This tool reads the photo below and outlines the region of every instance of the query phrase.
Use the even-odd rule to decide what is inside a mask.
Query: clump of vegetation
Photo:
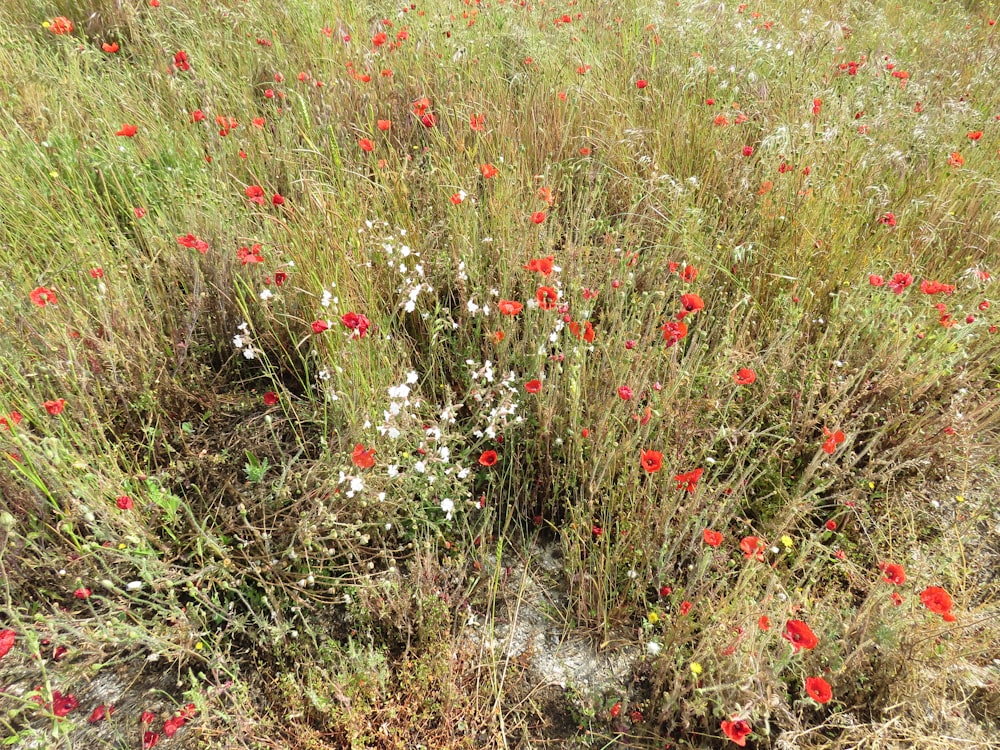
[[[1000,432],[1000,306],[996,297],[1000,144],[995,15],[978,6],[788,4],[424,2],[395,6],[252,0],[229,8],[203,1],[31,2],[0,9],[0,82],[4,95],[0,313],[0,573],[0,724],[9,745],[50,747],[461,748],[546,744],[565,747],[920,747],[987,746],[1000,730],[997,449]]]

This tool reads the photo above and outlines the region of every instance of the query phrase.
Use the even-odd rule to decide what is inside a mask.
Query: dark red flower
[[[371,325],[370,320],[364,315],[353,312],[349,312],[340,317],[341,323],[346,327],[353,330],[352,338],[363,338],[366,334]]]
[[[627,401],[632,399],[634,394],[631,388],[627,385],[623,385],[618,388],[617,392],[620,399]]]
[[[250,185],[245,190],[245,194],[250,201],[259,205],[263,205],[265,201],[264,192],[262,187],[258,185]]]
[[[87,721],[92,724],[96,723],[106,718],[111,713],[107,708],[105,704],[101,704],[94,709]]]
[[[174,61],[174,65],[178,70],[187,71],[190,69],[190,65],[187,53],[182,50],[175,52]]]
[[[279,397],[277,393],[273,391],[267,391],[263,396],[263,403],[267,406],[273,406],[279,403]]]
[[[786,622],[785,631],[781,636],[791,643],[796,652],[802,649],[811,650],[819,643],[818,638],[804,621],[796,620],[790,620]]]
[[[152,731],[145,731],[143,735],[142,746],[143,750],[150,750],[157,745],[161,736],[157,733]]]
[[[121,495],[116,500],[116,504],[119,509],[124,510],[131,510],[134,506],[134,502],[130,497],[126,495]]]
[[[329,322],[322,320],[315,320],[311,325],[312,329],[315,334],[320,334],[329,329]]]
[[[830,701],[832,697],[832,688],[826,680],[820,677],[808,677],[805,681],[805,688],[807,693],[812,699],[821,704],[824,704]]]
[[[76,698],[71,694],[64,695],[57,690],[52,693],[53,697],[52,706],[52,713],[59,717],[64,717],[77,708],[79,704]]]

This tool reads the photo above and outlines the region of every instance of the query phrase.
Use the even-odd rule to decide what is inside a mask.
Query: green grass
[[[984,747],[1000,730],[996,459],[1000,429],[1000,246],[1000,96],[996,93],[997,7],[954,4],[625,3],[415,3],[206,2],[108,2],[11,3],[0,8],[0,207],[0,444],[0,571],[5,579],[0,624],[17,638],[0,663],[0,726],[16,747],[141,747],[147,730],[180,747],[294,748],[728,746],[722,722],[747,720],[753,747]],[[558,685],[542,668],[562,638],[592,657]],[[782,636],[787,620],[806,621],[820,642],[796,652]],[[920,602],[931,585],[950,592],[954,623]],[[821,705],[805,695],[806,677],[824,677],[834,698]],[[172,738],[161,725],[190,702],[195,712]],[[898,588],[882,579],[885,563],[903,564],[907,581]],[[95,725],[85,719],[97,704],[116,702],[120,710]],[[79,696],[79,707],[58,717],[54,692]],[[611,679],[594,677],[600,660],[627,665]],[[680,340],[665,340],[664,324],[688,326]],[[644,451],[661,455],[658,471],[640,465]],[[891,291],[894,274],[910,274],[911,285]],[[527,268],[551,255],[551,275]]]

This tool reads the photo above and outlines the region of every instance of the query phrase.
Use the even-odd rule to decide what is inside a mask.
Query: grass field
[[[10,0],[0,3],[0,492],[0,743],[19,748],[729,748],[1000,748],[1000,291],[1000,5],[974,2],[639,2],[313,2],[309,0]]]

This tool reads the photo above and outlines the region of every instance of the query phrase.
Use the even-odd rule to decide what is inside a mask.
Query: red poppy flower
[[[113,54],[118,52],[120,48],[118,43],[114,42],[115,43],[102,43],[102,50],[106,53]]]
[[[832,697],[832,688],[826,680],[820,677],[808,677],[805,681],[805,688],[807,693],[812,699],[821,704],[824,704],[830,701]]]
[[[627,401],[632,399],[634,394],[631,388],[627,385],[623,385],[618,388],[617,392],[620,399]]]
[[[262,255],[262,246],[258,243],[249,248],[245,247],[240,247],[237,252],[237,258],[243,265],[261,263],[265,260]]]
[[[94,709],[87,721],[92,724],[96,723],[106,718],[109,714],[109,713],[105,704],[101,704]]]
[[[699,295],[692,293],[682,294],[680,301],[685,311],[691,313],[704,309],[704,303]]]
[[[703,532],[703,539],[704,543],[712,547],[719,547],[723,541],[723,535],[721,532],[705,529]]]
[[[63,16],[55,16],[48,24],[49,31],[54,34],[59,35],[65,35],[70,34],[74,31],[74,26],[71,20]]]
[[[647,87],[649,82],[643,79],[638,79],[635,84],[638,89],[643,89]]]
[[[663,339],[666,343],[667,347],[673,346],[687,335],[688,331],[687,325],[682,321],[669,321],[662,326],[663,334]]]
[[[760,629],[766,631],[770,629],[770,623],[768,615],[762,615],[758,620],[757,624]]]
[[[143,735],[142,746],[142,750],[150,750],[158,744],[160,737],[158,733],[151,731],[145,731]]]
[[[514,316],[518,314],[522,311],[523,307],[521,303],[514,301],[501,299],[498,304],[498,308],[501,314],[510,316]]]
[[[371,139],[363,138],[358,140],[358,144],[361,149],[366,152],[370,152],[374,151],[375,146]]]
[[[681,602],[679,608],[679,612],[681,616],[685,616],[689,613],[693,606],[692,602],[685,600]]]
[[[909,273],[897,272],[888,283],[889,289],[896,294],[900,294],[913,283],[913,276]]]
[[[961,154],[957,152],[953,152],[949,155],[948,162],[949,166],[958,168],[964,165],[965,161]]]
[[[315,334],[320,334],[329,329],[329,322],[322,320],[315,320],[311,325],[312,329]]]
[[[473,131],[478,132],[482,132],[484,128],[485,115],[472,113],[470,116],[470,126]]]
[[[747,559],[756,558],[759,562],[764,560],[763,552],[764,542],[756,536],[745,536],[740,543],[740,548]]]
[[[950,294],[955,291],[955,286],[953,285],[944,284],[935,280],[926,280],[926,279],[921,282],[920,289],[922,293],[929,295],[933,295],[941,293]]]
[[[12,411],[5,417],[0,417],[0,426],[5,430],[10,430],[12,425],[18,425],[23,419],[23,415],[16,411]]]
[[[544,222],[546,218],[546,213],[543,211],[539,211],[532,213],[530,218],[533,224],[540,224]]]
[[[902,585],[906,582],[906,577],[904,569],[901,565],[891,563],[887,564],[884,563],[879,566],[883,573],[883,581],[896,585]]]
[[[89,598],[92,594],[92,590],[88,588],[84,587],[79,587],[74,593],[74,597],[80,599],[85,599]]]
[[[884,285],[885,281],[883,277],[872,273],[869,277],[869,281],[870,285],[876,287],[880,287]]]
[[[480,171],[483,177],[487,179],[495,177],[499,172],[499,171],[496,167],[489,163],[485,163],[480,166]]]
[[[428,112],[421,116],[420,120],[422,125],[426,128],[432,128],[436,125],[437,119],[435,113]]]
[[[203,254],[207,253],[209,246],[207,242],[198,238],[190,233],[182,237],[178,237],[177,240],[178,244],[198,251]]]
[[[575,322],[571,323],[570,326],[571,333],[577,338],[582,338],[587,343],[591,343],[595,340],[596,334],[594,329],[590,321],[585,321],[582,335],[581,336],[579,323]]]
[[[54,416],[59,414],[64,410],[65,404],[65,399],[61,398],[60,399],[44,401],[43,406],[49,414]]]
[[[536,299],[540,309],[547,310],[552,310],[557,306],[558,300],[558,293],[553,287],[544,286],[537,288],[536,295]]]
[[[747,736],[751,734],[752,730],[748,722],[744,720],[738,720],[736,721],[725,721],[721,722],[721,728],[724,734],[733,742],[738,746],[745,747]]]
[[[130,137],[134,137],[137,132],[137,126],[130,124],[123,124],[120,130],[116,132],[116,136]]]
[[[365,315],[352,312],[348,312],[341,317],[341,323],[346,327],[353,330],[352,338],[363,338],[366,334],[371,325],[370,321]]]
[[[740,368],[734,377],[736,384],[743,386],[753,384],[756,380],[757,376],[754,370],[749,368]]]
[[[542,388],[542,383],[539,379],[535,379],[525,383],[524,387],[527,392],[532,394],[536,394],[540,392]]]
[[[696,469],[680,474],[674,476],[674,480],[678,483],[676,489],[684,488],[688,493],[694,493],[697,484],[704,472],[703,468],[696,468]]]
[[[57,690],[53,692],[52,710],[53,714],[59,717],[64,717],[77,708],[79,704],[76,698],[71,694],[64,695]]]
[[[2,659],[14,646],[16,639],[16,634],[14,630],[8,629],[0,631],[0,659]]]
[[[949,593],[942,588],[934,586],[929,586],[920,595],[921,602],[931,611],[942,616],[943,619],[948,622],[953,622],[957,619],[951,612],[953,603]]]
[[[844,442],[845,438],[845,434],[841,430],[831,431],[825,427],[823,429],[824,435],[827,438],[822,446],[822,450],[829,454],[833,454],[836,450],[836,446]]]
[[[190,65],[187,53],[182,50],[175,52],[174,61],[174,65],[178,70],[187,71],[190,69]]]
[[[391,120],[385,119],[377,120],[377,126],[379,130],[384,131],[388,131],[391,127]]]
[[[541,273],[544,277],[548,277],[553,272],[554,264],[554,256],[551,255],[544,258],[538,259],[533,259],[529,260],[528,264],[523,266],[524,269],[535,272]]]
[[[486,467],[490,467],[496,464],[498,460],[498,455],[496,451],[492,450],[483,451],[478,460],[479,464]]]
[[[32,303],[39,307],[43,307],[47,304],[57,304],[58,301],[54,292],[50,289],[43,287],[37,287],[29,293],[29,298]]]
[[[259,205],[263,205],[265,200],[262,187],[255,185],[250,185],[245,190],[245,194],[250,201]]]
[[[124,510],[131,510],[134,506],[134,502],[130,497],[126,495],[121,495],[116,500],[116,504],[119,509]]]
[[[367,452],[362,443],[359,443],[355,445],[352,455],[352,462],[358,467],[362,469],[369,469],[373,467],[375,462],[374,459],[375,449],[368,449]]]
[[[804,621],[796,620],[790,620],[786,622],[785,631],[781,636],[792,643],[795,653],[802,649],[811,650],[819,643],[818,638]]]
[[[640,462],[643,469],[649,473],[654,473],[660,471],[662,467],[662,453],[654,450],[643,450],[641,453]]]
[[[169,738],[174,736],[180,727],[181,728],[186,722],[186,718],[183,716],[176,716],[169,719],[164,722],[163,731],[164,735]]]
[[[273,406],[279,403],[280,398],[276,392],[272,391],[267,391],[263,396],[263,403],[267,406]]]

